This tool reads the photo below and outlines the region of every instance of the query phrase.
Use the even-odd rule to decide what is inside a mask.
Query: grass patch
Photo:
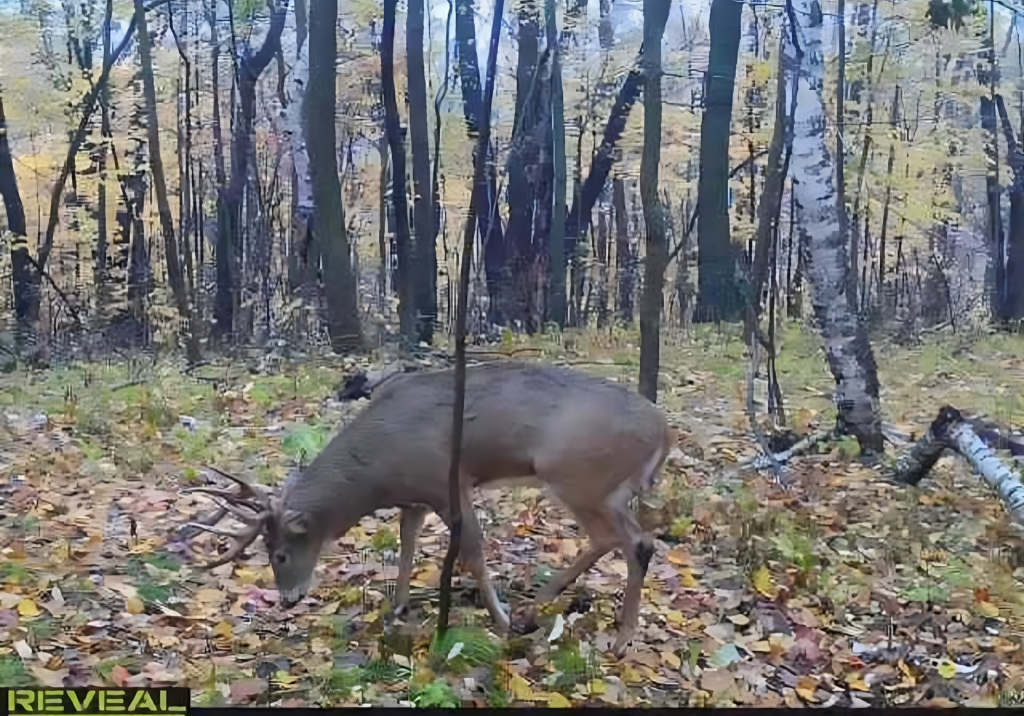
[[[437,679],[432,682],[418,689],[413,690],[410,695],[410,699],[418,708],[458,708],[462,705],[460,699],[451,686],[441,679]]]
[[[0,656],[0,687],[5,688],[28,686],[34,684],[34,678],[26,672],[23,662],[19,657],[12,655]]]
[[[455,627],[448,630],[440,642],[435,641],[431,649],[430,660],[432,669],[436,672],[447,669],[455,673],[460,673],[471,668],[492,664],[500,657],[501,647],[491,641],[484,630],[477,627]],[[448,656],[460,642],[462,646],[457,655],[449,660]]]

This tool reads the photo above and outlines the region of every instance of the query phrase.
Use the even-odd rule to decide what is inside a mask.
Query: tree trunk
[[[637,100],[644,85],[642,68],[637,68],[629,73],[620,89],[609,115],[600,144],[591,162],[590,171],[576,195],[566,220],[565,239],[565,250],[566,260],[574,257],[580,239],[585,237],[594,205],[604,188],[616,158],[616,147],[624,131],[631,109]]]
[[[416,240],[414,273],[417,340],[430,345],[437,319],[437,289],[436,285],[437,265],[435,208],[431,181],[429,135],[427,115],[427,91],[424,68],[423,47],[424,21],[424,0],[408,0],[406,50],[408,73],[409,131],[412,160],[413,196],[413,216]]]
[[[463,235],[463,245],[455,322],[455,364],[452,435],[449,448],[450,454],[448,483],[449,488],[450,539],[441,570],[438,627],[438,642],[442,641],[448,626],[451,597],[451,579],[460,549],[462,522],[462,509],[460,475],[464,423],[466,366],[466,324],[473,246],[478,222],[477,201],[481,195],[473,193]],[[487,169],[491,106],[503,7],[503,0],[496,0],[488,56],[485,100],[480,116],[481,120],[479,135],[474,152],[475,157],[473,187],[483,184]]]
[[[477,202],[477,226],[480,238],[484,245],[484,260],[485,278],[489,297],[488,320],[493,324],[503,324],[505,319],[501,309],[502,277],[506,261],[505,239],[500,217],[493,211],[497,193],[496,173],[490,164],[479,182],[472,189]],[[476,48],[475,8],[473,0],[455,0],[455,23],[460,79],[468,137],[475,139],[482,123],[483,101]]]
[[[111,134],[109,116],[109,104],[110,98],[109,85],[100,94],[101,112],[101,133],[102,143],[99,156],[99,176],[96,217],[97,223],[97,237],[94,278],[97,289],[97,304],[102,312],[106,296],[105,284],[108,278],[107,253],[108,236],[106,188],[107,184],[106,169],[107,152]],[[101,30],[103,50],[103,63],[105,67],[109,61],[111,49],[110,23],[112,18],[113,0],[107,0],[104,22]]]
[[[828,364],[836,382],[835,401],[838,407],[838,429],[856,437],[863,449],[881,451],[882,440],[877,369],[866,331],[848,305],[846,273],[849,269],[846,243],[840,229],[833,181],[834,161],[826,145],[823,93],[825,66],[821,10],[816,0],[793,0],[797,12],[790,12],[790,18],[798,18],[796,33],[799,44],[787,44],[786,53],[800,53],[796,111],[793,118],[794,138],[791,162],[796,208],[798,232],[807,249],[806,273],[811,288],[813,309],[822,335]]]
[[[1007,144],[1007,162],[1013,171],[1013,182],[1009,190],[1010,212],[1009,233],[1005,243],[1007,251],[1005,275],[1006,287],[1006,298],[1003,308],[1004,315],[1009,319],[1024,319],[1024,158],[1009,120],[1002,95],[996,94],[996,103]]]
[[[616,243],[616,268],[618,284],[617,293],[617,313],[621,321],[626,324],[632,324],[634,319],[634,294],[636,283],[637,256],[629,235],[629,222],[625,194],[625,187],[623,179],[617,176],[613,181],[613,206],[615,221]]]
[[[293,218],[292,225],[293,237],[289,260],[289,284],[292,292],[315,288],[319,258],[311,233],[314,213],[313,191],[309,176],[309,157],[305,140],[302,115],[306,90],[309,80],[309,46],[306,41],[308,29],[305,0],[295,0],[296,33],[296,60],[292,70],[292,87],[291,100],[286,110],[286,121],[292,167],[292,202]]]
[[[1000,204],[1000,190],[998,178],[998,145],[996,111],[994,103],[990,98],[982,96],[980,100],[980,108],[981,124],[986,136],[985,152],[989,159],[986,177],[986,184],[989,213],[989,232],[992,250],[994,254],[995,280],[995,295],[992,302],[994,314],[1003,319],[1006,299],[1005,243]]]
[[[887,166],[886,186],[879,243],[879,264],[878,293],[876,305],[880,312],[884,307],[886,291],[886,270],[887,230],[892,188],[892,178],[895,156],[895,145],[891,142]]]
[[[216,338],[223,339],[233,334],[235,307],[239,300],[242,259],[242,207],[255,158],[252,138],[256,109],[255,89],[260,76],[280,49],[280,41],[286,17],[287,2],[282,2],[271,16],[270,26],[261,48],[254,55],[244,51],[237,64],[238,109],[232,134],[231,177],[228,186],[220,192],[218,210],[217,273],[217,287],[214,304],[215,328],[213,333]]]
[[[565,248],[566,192],[567,171],[566,166],[564,117],[560,39],[557,32],[554,0],[546,0],[548,46],[553,54],[551,84],[553,141],[552,146],[554,168],[553,215],[548,263],[550,271],[550,290],[548,320],[556,323],[560,329],[564,327],[566,316],[566,265]]]
[[[28,338],[33,331],[38,320],[40,282],[38,273],[33,269],[26,239],[26,223],[24,210],[17,184],[7,133],[5,116],[2,97],[0,97],[0,191],[5,205],[8,229],[15,237],[11,245],[11,253],[15,312],[21,338]]]
[[[381,50],[382,91],[385,117],[384,121],[391,156],[392,178],[392,202],[394,210],[394,226],[397,250],[397,290],[399,301],[400,332],[404,340],[411,343],[415,334],[415,288],[413,284],[413,268],[414,248],[411,241],[406,193],[406,158],[398,111],[394,75],[394,46],[397,0],[385,0]]]
[[[663,299],[664,272],[667,249],[664,209],[660,201],[658,186],[662,123],[661,64],[661,46],[672,0],[644,0],[643,7],[644,24],[643,28],[644,116],[644,137],[640,173],[640,188],[646,232],[646,250],[644,283],[640,309],[640,349],[639,392],[652,402],[656,402],[660,359],[660,322]]]
[[[546,188],[545,163],[546,138],[550,137],[550,125],[545,126],[545,117],[550,117],[549,108],[544,106],[546,80],[539,56],[539,22],[534,7],[522,6],[518,18],[519,53],[518,57],[515,126],[508,162],[508,186],[507,193],[509,216],[506,237],[509,254],[500,288],[505,299],[499,298],[505,318],[530,333],[538,331],[536,297],[538,285],[538,258],[542,252],[546,259],[548,245],[542,204]]]
[[[145,103],[149,159],[165,251],[168,283],[171,289],[179,315],[185,324],[187,353],[190,363],[196,363],[200,358],[198,342],[191,321],[191,309],[169,203],[160,146],[156,94],[151,55],[151,45],[146,18],[146,11],[142,0],[135,0],[135,17]]]
[[[597,328],[606,328],[609,319],[608,300],[609,289],[608,284],[608,226],[606,205],[599,205],[598,211],[597,230],[595,245],[595,253],[598,264],[597,291]]]
[[[336,98],[336,33],[338,6],[337,0],[316,0],[310,6],[309,51],[309,86],[304,98],[305,141],[308,149],[315,211],[314,231],[324,258],[324,283],[328,317],[327,322],[332,348],[338,353],[359,349],[361,341],[356,285],[350,261],[350,247],[346,233],[345,218],[337,167],[335,114]]]
[[[838,64],[836,95],[837,128],[835,161],[836,171],[836,204],[840,235],[844,241],[849,241],[849,231],[845,200],[845,111],[844,106],[846,51],[845,16],[845,0],[837,0]],[[852,311],[857,311],[856,269],[855,265],[857,252],[855,247],[850,248],[851,270],[847,272],[847,279],[852,282],[846,293]],[[870,112],[869,110],[866,136],[870,137]],[[873,58],[874,47],[870,48],[869,58]],[[870,82],[870,59],[869,59],[868,76]]]
[[[743,4],[730,0],[712,0],[709,24],[711,43],[708,68],[704,87],[705,109],[701,122],[700,175],[698,190],[698,320],[735,320],[742,305],[737,286],[731,244],[728,207],[729,175],[729,149],[730,127]]]
[[[792,137],[792,127],[791,116],[787,113],[786,100],[792,96],[788,91],[790,78],[795,76],[798,70],[797,66],[787,66],[786,62],[789,57],[784,50],[787,39],[783,32],[780,38],[775,124],[768,153],[766,173],[761,202],[758,208],[758,222],[752,274],[751,298],[755,317],[761,314],[763,290],[768,278],[769,255],[774,235],[778,234],[784,186],[789,167]]]

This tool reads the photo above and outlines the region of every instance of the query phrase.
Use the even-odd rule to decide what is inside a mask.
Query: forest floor
[[[794,461],[786,491],[768,474],[736,471],[736,462],[757,453],[746,413],[744,348],[736,331],[697,326],[688,337],[669,336],[662,350],[661,385],[670,419],[681,439],[641,514],[661,527],[642,602],[642,624],[626,657],[617,661],[608,654],[626,569],[620,555],[608,555],[563,598],[571,613],[541,615],[537,632],[500,640],[489,633],[490,617],[475,605],[471,579],[460,575],[456,623],[443,644],[432,644],[439,570],[448,533],[432,515],[420,539],[411,617],[397,622],[386,598],[393,586],[397,511],[373,514],[321,555],[321,582],[311,596],[288,611],[279,606],[265,552],[258,541],[245,562],[206,570],[191,550],[209,550],[209,534],[183,541],[174,530],[211,504],[201,497],[177,494],[208,463],[271,485],[321,448],[336,428],[366,403],[335,401],[341,377],[371,360],[226,361],[183,375],[173,364],[94,364],[0,376],[0,498],[3,502],[0,560],[0,685],[189,685],[196,705],[314,704],[519,705],[728,705],[774,706],[995,705],[1024,692],[1024,541],[1009,525],[999,501],[958,457],[945,457],[917,488],[884,481],[885,462],[871,467],[851,458],[847,441]],[[944,403],[1019,427],[1024,421],[1024,337],[989,335],[953,351],[956,337],[941,334],[912,349],[876,342],[885,418],[906,434],[921,434]],[[582,545],[570,516],[534,489],[481,492],[490,564],[514,608],[529,589],[574,557]],[[778,367],[790,423],[799,433],[831,425],[830,378],[814,333],[793,324],[784,331]],[[638,357],[636,334],[591,332],[515,343],[545,360],[579,363],[581,368],[635,385]]]

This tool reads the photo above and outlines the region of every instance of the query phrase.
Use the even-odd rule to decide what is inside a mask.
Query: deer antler
[[[268,512],[260,515],[258,520],[254,520],[243,532],[232,532],[198,522],[191,522],[186,525],[221,536],[229,537],[234,540],[234,544],[222,555],[215,560],[207,563],[208,568],[219,566],[233,560],[245,549],[257,539],[263,531],[265,521],[270,513]]]
[[[212,466],[205,467],[238,484],[239,488],[238,492],[210,487],[196,487],[182,489],[180,494],[207,494],[221,507],[212,518],[204,521],[187,523],[182,529],[191,528],[234,539],[234,544],[223,555],[214,561],[208,563],[207,567],[215,567],[233,560],[264,531],[267,520],[273,509],[270,497],[238,477]],[[247,525],[240,533],[219,529],[215,525],[229,513]]]

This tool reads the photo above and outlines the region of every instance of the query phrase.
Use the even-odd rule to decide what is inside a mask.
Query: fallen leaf
[[[27,598],[22,600],[17,604],[17,609],[20,615],[24,617],[34,617],[39,616],[41,612],[33,600]]]
[[[547,708],[569,708],[573,705],[566,697],[561,694],[553,691],[547,701]]]
[[[31,658],[33,654],[31,647],[23,640],[20,640],[13,643],[14,648],[21,658],[26,660]]]
[[[136,596],[126,600],[126,611],[130,614],[134,615],[143,613],[145,609],[144,603]]]
[[[720,668],[718,669],[709,669],[703,672],[700,683],[702,689],[711,693],[716,696],[725,692],[735,684],[734,677],[728,670]]]
[[[737,647],[733,644],[726,644],[713,654],[709,660],[710,665],[717,667],[724,667],[741,660]]]
[[[795,687],[796,692],[804,701],[813,702],[817,701],[814,694],[818,686],[818,680],[812,676],[804,675],[799,678]]]
[[[751,575],[751,583],[755,590],[766,596],[774,597],[775,593],[775,586],[770,573],[767,567],[763,565]]]
[[[745,615],[739,614],[728,616],[729,620],[734,624],[738,626],[745,626],[750,623],[750,619]]]
[[[533,701],[533,691],[526,679],[520,675],[513,673],[509,683],[509,690],[512,694],[515,701]]]
[[[122,688],[126,685],[131,675],[129,671],[124,666],[116,665],[111,672],[110,681],[117,687]]]
[[[944,660],[938,667],[937,671],[944,679],[951,679],[957,674],[956,666],[952,661]]]
[[[665,651],[661,653],[661,659],[663,663],[673,669],[679,669],[681,666],[681,661],[678,655],[673,652]]]

